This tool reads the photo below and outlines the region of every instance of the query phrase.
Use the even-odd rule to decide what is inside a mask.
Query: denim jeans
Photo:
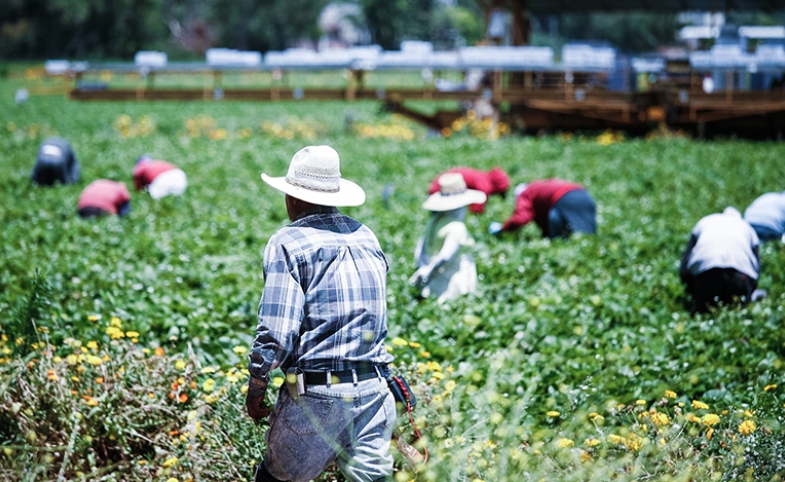
[[[589,194],[584,190],[577,190],[569,192],[560,198],[554,205],[549,212],[548,221],[548,237],[552,239],[560,237],[567,239],[572,232],[596,233],[596,204]]]
[[[768,227],[754,224],[750,224],[762,242],[768,241],[772,241],[781,240],[782,234]]]
[[[385,380],[380,377],[357,382],[326,385],[307,385],[305,394],[293,401],[285,385],[281,387],[275,408],[270,417],[270,427],[266,434],[267,448],[263,463],[269,474],[282,481],[305,482],[317,477],[334,460],[349,481],[368,482],[392,476],[393,459],[389,452],[393,426],[396,418],[395,403]]]

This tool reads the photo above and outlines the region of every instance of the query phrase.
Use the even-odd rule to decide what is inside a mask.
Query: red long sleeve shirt
[[[548,231],[548,219],[549,211],[559,199],[569,192],[584,189],[582,185],[554,178],[540,181],[534,181],[527,186],[526,190],[517,197],[516,204],[513,214],[503,225],[502,229],[506,231],[517,230],[534,220],[546,236]]]
[[[154,160],[152,161],[140,162],[135,167],[133,173],[135,188],[139,190],[147,186],[160,174],[178,168],[170,162]]]
[[[491,171],[487,172],[477,170],[470,168],[461,167],[448,170],[438,175],[432,182],[429,189],[429,195],[439,191],[439,185],[438,180],[441,175],[448,173],[458,173],[462,175],[468,189],[478,190],[484,192],[488,197],[492,194],[499,194],[507,190],[510,184],[507,174],[501,168],[495,168]],[[481,204],[474,204],[470,206],[470,210],[475,213],[483,213],[485,208],[485,203]]]
[[[98,208],[110,214],[118,214],[118,209],[124,204],[130,200],[130,195],[125,183],[102,179],[94,181],[85,188],[80,195],[78,202],[78,209],[89,207]]]

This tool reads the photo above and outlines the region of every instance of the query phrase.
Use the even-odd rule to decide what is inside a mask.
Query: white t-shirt
[[[697,241],[690,255],[687,265],[687,269],[693,276],[714,268],[732,268],[755,279],[759,277],[759,263],[753,249],[761,243],[756,233],[735,208],[728,208],[722,213],[712,214],[701,219],[692,230],[692,234],[697,237]]]
[[[781,235],[785,232],[785,192],[781,193],[772,192],[761,195],[746,210],[744,216],[745,220],[751,224],[753,224],[771,229]]]

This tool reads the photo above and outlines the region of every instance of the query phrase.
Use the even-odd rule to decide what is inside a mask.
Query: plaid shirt
[[[257,333],[249,359],[250,384],[249,395],[256,396],[264,395],[271,370],[280,367],[285,371],[292,366],[308,371],[338,371],[350,369],[360,363],[385,364],[393,360],[383,344],[386,336],[386,275],[388,266],[375,234],[356,220],[340,214],[335,208],[319,208],[305,212],[294,222],[276,232],[268,242],[264,255],[265,285],[259,306]]]

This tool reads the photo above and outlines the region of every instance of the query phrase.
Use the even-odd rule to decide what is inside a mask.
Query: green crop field
[[[785,250],[779,242],[762,246],[760,286],[769,297],[746,308],[733,307],[691,317],[677,267],[692,226],[703,216],[732,205],[742,210],[759,194],[785,188],[785,144],[729,140],[702,142],[668,136],[620,141],[608,132],[531,138],[481,135],[479,128],[458,130],[447,139],[381,112],[376,103],[75,103],[59,97],[33,97],[22,107],[12,101],[21,80],[0,80],[0,240],[0,447],[1,480],[248,480],[264,449],[264,425],[256,427],[244,413],[246,354],[254,335],[257,304],[263,288],[262,251],[272,233],[287,222],[283,197],[260,181],[260,172],[283,175],[294,152],[308,144],[330,144],[341,154],[342,174],[367,189],[367,203],[344,211],[374,229],[388,257],[388,343],[400,371],[409,374],[420,401],[413,415],[424,439],[417,441],[407,416],[400,416],[396,436],[430,454],[427,464],[413,466],[396,454],[396,481],[643,480],[778,480],[785,474],[783,358],[785,354]],[[554,175],[584,184],[597,201],[599,234],[552,242],[541,239],[535,225],[497,239],[486,234],[490,221],[503,221],[512,212],[512,199],[491,198],[485,215],[469,217],[480,281],[477,294],[440,306],[432,299],[420,300],[406,281],[415,269],[413,252],[428,215],[419,207],[435,174],[455,165],[504,168],[516,183]],[[190,184],[185,196],[154,201],[145,193],[133,192],[129,217],[85,221],[75,217],[78,194],[94,178],[131,181],[134,159],[146,152],[175,163],[187,172]],[[29,181],[39,143],[49,134],[68,138],[83,168],[79,184],[39,189]],[[382,203],[381,192],[389,182],[396,187],[389,204]],[[320,480],[343,480],[333,467]]]

